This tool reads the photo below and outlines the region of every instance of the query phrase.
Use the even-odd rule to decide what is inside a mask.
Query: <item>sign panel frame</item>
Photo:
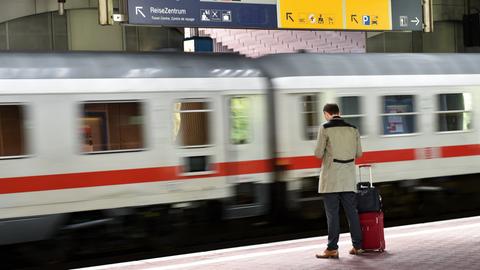
[[[287,29],[320,30],[377,31],[423,31],[424,27],[423,18],[423,0],[282,0],[128,0],[128,23],[134,25],[158,25],[176,27],[246,28],[251,29]]]
[[[142,25],[157,25],[179,27],[204,27],[227,28],[246,28],[273,29],[277,29],[276,5],[268,4],[261,4],[262,1],[249,0],[247,3],[240,3],[222,2],[211,0],[128,0],[128,4],[129,24]],[[261,3],[251,4],[252,1]]]
[[[391,0],[392,10],[392,31],[424,31],[423,2],[424,1],[418,0]]]

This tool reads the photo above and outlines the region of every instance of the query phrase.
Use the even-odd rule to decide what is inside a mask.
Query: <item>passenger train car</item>
[[[321,109],[326,102],[340,103],[343,116],[360,129],[364,154],[357,162],[373,164],[376,182],[480,173],[480,110],[480,54],[365,54],[341,55],[299,54],[270,55],[259,59],[249,59],[233,55],[86,53],[75,53],[0,53],[0,239],[1,245],[48,239],[64,227],[74,228],[133,214],[140,208],[153,206],[165,209],[206,208],[213,217],[231,219],[265,215],[280,208],[295,209],[305,199],[314,197],[321,163],[313,155],[318,126],[323,122]],[[90,219],[74,222],[72,215],[99,212]]]

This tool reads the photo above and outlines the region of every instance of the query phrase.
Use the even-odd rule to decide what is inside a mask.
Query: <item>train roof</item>
[[[389,54],[379,53],[357,54],[319,54],[303,53],[270,55],[254,60],[233,54],[215,54],[161,53],[157,52],[143,53],[103,52],[73,52],[51,53],[23,52],[0,52],[0,79],[38,79],[87,78],[196,78],[219,77],[259,77],[263,74],[273,78],[278,77],[307,76],[344,76],[367,75],[423,75],[456,74],[480,74],[480,54]]]
[[[295,54],[284,54],[270,55],[260,58],[260,65],[264,67],[268,67],[268,76],[273,78],[280,77],[305,76],[344,76],[367,75],[429,75],[452,74],[480,74],[480,54],[470,54],[448,53],[428,54],[396,53],[398,54],[378,53],[356,54],[321,54],[297,53]]]
[[[56,53],[20,52],[0,52],[0,79],[52,79],[75,78],[195,78],[218,77],[257,77],[262,74],[247,58],[233,54],[197,54],[166,52],[135,53],[113,52],[66,52]]]

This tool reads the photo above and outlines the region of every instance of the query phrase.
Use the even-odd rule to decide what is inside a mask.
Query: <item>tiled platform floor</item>
[[[205,252],[109,265],[93,267],[87,269],[113,269],[118,270],[135,269],[155,269],[159,270],[176,269],[192,270],[221,269],[229,270],[252,269],[257,270],[280,269],[326,269],[330,270],[339,269],[398,269],[417,270],[456,269],[480,269],[480,217],[475,217],[436,222],[389,228],[385,228],[386,248],[385,253],[367,253],[361,256],[348,255],[348,251],[351,247],[349,234],[342,234],[339,242],[340,259],[316,259],[314,255],[325,248],[326,237],[319,237],[280,242]]]

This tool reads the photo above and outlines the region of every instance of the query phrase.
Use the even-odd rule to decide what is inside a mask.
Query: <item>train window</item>
[[[406,134],[416,133],[416,118],[417,112],[415,112],[415,107],[414,103],[415,99],[413,95],[396,95],[392,96],[383,96],[383,113],[381,114],[383,123],[383,135]]]
[[[301,98],[302,110],[304,129],[303,127],[304,133],[304,138],[307,140],[313,140],[317,139],[318,125],[318,102],[317,95],[303,95]]]
[[[470,93],[455,93],[453,94],[441,94],[437,96],[438,106],[439,111],[437,113],[437,130],[441,132],[450,131],[463,131],[472,129],[472,97]]]
[[[200,172],[211,171],[210,164],[208,156],[192,156],[190,157],[185,157],[183,169],[184,174],[185,173]]]
[[[191,147],[204,147],[210,145],[209,126],[209,113],[212,111],[209,107],[209,103],[202,100],[183,100],[185,101],[174,103],[174,113],[173,117],[174,127],[173,133],[175,142],[180,146]]]
[[[141,111],[141,102],[125,101],[123,102],[88,102],[83,104],[82,129],[82,133],[84,141],[83,148],[83,152],[112,151],[119,150],[141,149],[144,145],[142,132],[143,128],[143,117]]]
[[[230,136],[232,144],[245,144],[249,143],[250,139],[250,122],[249,118],[250,108],[250,102],[249,98],[245,97],[232,97],[230,100],[230,115],[231,123]]]
[[[24,115],[24,105],[11,105],[0,105],[0,156],[4,157],[7,156],[17,156],[24,155],[26,151],[25,148]]]
[[[361,112],[361,107],[360,102],[361,98],[358,96],[349,96],[347,97],[341,97],[340,100],[340,107],[342,115],[342,116],[345,120],[347,122],[357,127],[361,135],[363,135],[362,130],[363,132],[362,123],[362,117],[364,116]]]

